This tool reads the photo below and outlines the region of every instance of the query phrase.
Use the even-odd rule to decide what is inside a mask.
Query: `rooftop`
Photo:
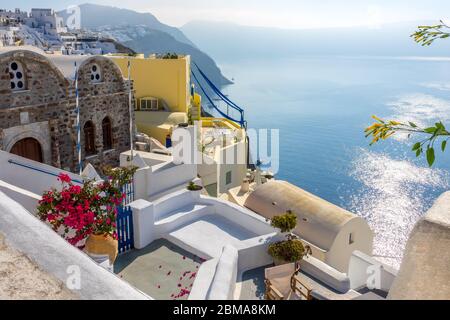
[[[278,180],[274,181],[270,181],[257,187],[245,200],[245,206],[267,218],[271,218],[276,215],[282,214],[288,210],[292,210],[297,215],[299,223],[295,231],[303,237],[307,241],[325,250],[329,249],[333,243],[342,226],[351,220],[359,217],[348,211],[326,201],[308,192],[285,181]],[[308,222],[307,228],[302,222]]]

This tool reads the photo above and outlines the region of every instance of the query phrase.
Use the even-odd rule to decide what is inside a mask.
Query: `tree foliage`
[[[439,145],[442,152],[446,150],[447,143],[450,138],[450,133],[442,122],[438,122],[433,126],[422,128],[412,122],[405,123],[391,120],[386,121],[375,116],[371,117],[377,121],[365,129],[366,137],[372,136],[372,140],[371,145],[381,140],[385,140],[398,132],[406,132],[409,138],[413,134],[420,134],[425,135],[424,139],[414,144],[412,148],[418,158],[421,154],[425,154],[429,166],[432,166],[435,161],[435,146]]]
[[[365,129],[366,137],[372,136],[371,145],[381,140],[385,140],[390,137],[399,132],[407,132],[409,137],[413,134],[418,134],[425,135],[424,139],[415,143],[411,149],[418,157],[424,154],[430,167],[434,164],[436,155],[435,151],[437,144],[443,153],[446,149],[447,144],[450,137],[449,132],[441,121],[435,123],[435,125],[426,128],[422,128],[412,122],[405,123],[392,120],[386,121],[375,116],[371,117],[377,121]],[[444,39],[450,37],[450,27],[441,20],[439,24],[430,26],[418,26],[418,29],[411,36],[415,41],[423,46],[429,46],[437,39]]]
[[[450,37],[450,27],[441,20],[439,24],[430,26],[418,26],[418,30],[415,31],[411,36],[415,41],[423,46],[429,46],[437,39],[444,39]]]

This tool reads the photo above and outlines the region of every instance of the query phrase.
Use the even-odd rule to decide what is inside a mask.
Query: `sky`
[[[190,21],[197,20],[205,20],[236,23],[242,25],[296,29],[311,28],[324,28],[362,26],[377,27],[383,24],[408,21],[431,20],[436,21],[443,19],[450,22],[450,0],[444,0],[319,0],[178,0],[80,0],[16,0],[12,2],[8,0],[0,0],[0,8],[11,9],[15,7],[28,10],[33,7],[48,7],[60,10],[68,6],[87,2],[130,9],[141,12],[149,12],[155,15],[161,22],[174,26],[179,27]]]

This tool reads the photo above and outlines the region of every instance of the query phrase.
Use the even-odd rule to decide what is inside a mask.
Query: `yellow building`
[[[191,76],[190,56],[177,56],[164,58],[152,55],[146,59],[142,53],[134,56],[112,54],[108,56],[119,66],[124,77],[128,78],[128,63],[130,63],[130,76],[134,84],[135,111],[136,125],[138,131],[156,139],[164,145],[166,141],[166,137],[171,135],[173,128],[182,123],[191,123],[191,121],[201,120],[200,143],[204,159],[208,159],[207,163],[198,163],[198,173],[202,179],[204,185],[210,194],[219,195],[226,192],[230,188],[240,185],[246,173],[247,163],[247,149],[246,132],[240,125],[228,119],[220,118],[207,118],[201,117],[201,96],[194,92],[191,96]],[[229,163],[224,163],[225,154],[236,153],[235,162]]]
[[[147,59],[141,54],[136,56],[116,55],[109,56],[120,68],[124,77],[128,77],[128,62],[130,62],[130,74],[134,84],[135,108],[136,124],[138,131],[146,134],[158,140],[164,144],[167,134],[169,134],[172,127],[180,123],[188,122],[188,112],[191,104],[190,83],[190,56],[179,56],[166,59],[155,55],[150,55]]]

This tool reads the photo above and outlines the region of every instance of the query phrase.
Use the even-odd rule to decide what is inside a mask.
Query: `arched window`
[[[101,71],[98,65],[94,64],[91,68],[91,82],[94,83],[98,83],[102,82],[102,76]]]
[[[103,138],[103,149],[106,150],[111,149],[113,148],[112,133],[112,126],[111,121],[109,117],[105,117],[102,122]]]
[[[84,128],[85,147],[85,151],[86,155],[92,155],[96,153],[95,146],[95,129],[93,123],[89,121],[85,123]]]
[[[10,78],[10,87],[12,91],[18,91],[25,90],[26,88],[26,84],[24,70],[22,64],[16,61],[14,61],[10,63],[8,70]]]

